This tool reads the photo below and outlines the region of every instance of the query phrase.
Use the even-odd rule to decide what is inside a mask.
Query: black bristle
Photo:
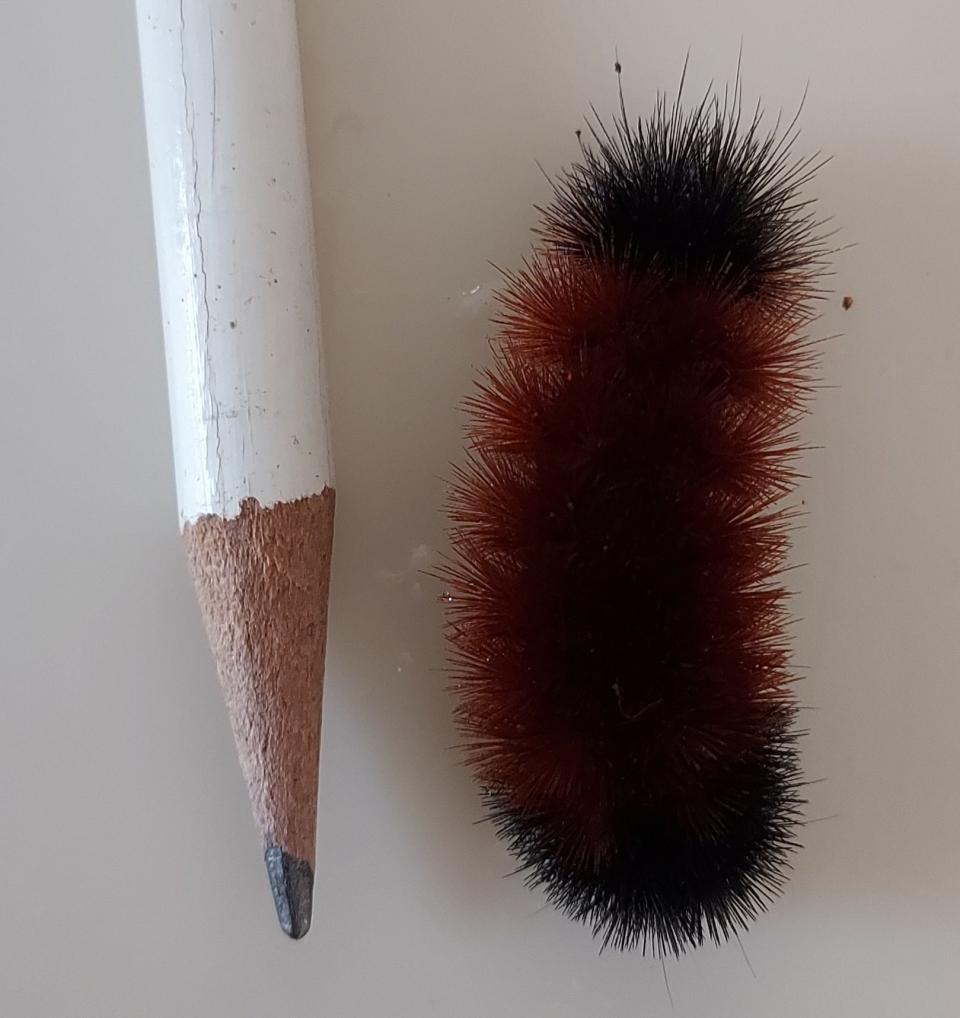
[[[790,854],[799,847],[794,836],[804,806],[792,711],[788,709],[757,756],[733,765],[739,773],[727,775],[730,784],[750,792],[745,801],[719,804],[730,820],[703,839],[694,840],[681,830],[670,831],[669,818],[657,810],[624,812],[612,827],[611,840],[618,848],[602,862],[571,858],[557,818],[511,807],[505,796],[487,788],[483,793],[489,817],[515,857],[529,887],[543,889],[549,901],[571,919],[587,924],[602,946],[677,956],[706,942],[722,943],[753,922],[782,890]]]
[[[589,124],[594,146],[583,148],[583,159],[556,180],[554,200],[544,209],[543,236],[557,249],[627,265],[639,271],[653,269],[671,277],[710,278],[722,282],[738,295],[776,296],[798,274],[807,275],[826,255],[809,202],[802,199],[800,191],[824,163],[817,155],[796,159],[791,152],[798,134],[792,121],[782,133],[779,124],[764,132],[759,103],[744,130],[739,84],[729,99],[708,95],[690,112],[660,96],[650,118],[631,127],[621,101],[621,114],[610,131],[597,119]]]

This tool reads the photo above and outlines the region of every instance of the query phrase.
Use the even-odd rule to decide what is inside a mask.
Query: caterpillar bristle
[[[708,940],[720,943],[747,926],[782,889],[803,804],[789,660],[787,594],[781,578],[794,511],[783,501],[794,489],[801,442],[796,431],[814,384],[815,352],[806,334],[827,252],[811,207],[801,194],[817,162],[792,156],[796,129],[763,131],[759,112],[742,125],[739,82],[730,101],[709,95],[690,112],[659,98],[651,118],[631,126],[623,106],[610,129],[595,121],[579,162],[559,177],[542,216],[537,250],[502,288],[494,361],[467,400],[469,447],[465,464],[455,472],[449,503],[454,559],[445,576],[458,722],[491,819],[531,883],[568,916],[589,926],[603,946],[677,955]]]

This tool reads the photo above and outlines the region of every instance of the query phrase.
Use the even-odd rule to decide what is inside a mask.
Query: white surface
[[[177,486],[181,524],[211,513],[229,518],[239,514],[241,501],[251,496],[265,506],[318,493],[332,480],[326,398],[323,390],[316,263],[294,0],[138,0],[137,8]]]
[[[298,5],[338,480],[338,512],[323,752],[316,921],[307,940],[292,944],[277,930],[249,805],[172,518],[175,507],[133,4],[125,0],[4,0],[0,5],[2,268],[0,275],[1,466],[6,485],[0,529],[0,1013],[11,1018],[637,1018],[954,1018],[960,935],[960,350],[958,339],[960,92],[955,56],[959,19],[948,2],[835,3],[517,0],[316,0]],[[591,100],[606,114],[616,106],[613,48],[619,47],[629,108],[646,112],[657,87],[673,88],[691,46],[690,95],[733,74],[742,35],[746,94],[792,109],[810,77],[801,144],[835,154],[815,190],[855,248],[842,254],[821,331],[846,335],[825,347],[825,388],[805,434],[814,445],[802,494],[810,514],[797,542],[797,657],[811,735],[802,744],[814,818],[838,815],[809,827],[788,893],[743,941],[758,979],[752,977],[736,944],[666,965],[675,1009],[670,1008],[659,962],[596,952],[590,938],[525,891],[480,813],[468,776],[455,763],[435,584],[416,571],[435,564],[442,542],[442,477],[462,444],[456,408],[476,365],[486,363],[491,261],[514,267],[528,246],[531,205],[549,193],[534,160],[553,171],[576,154],[574,131]]]

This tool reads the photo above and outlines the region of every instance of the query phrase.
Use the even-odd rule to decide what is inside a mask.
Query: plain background
[[[309,0],[298,4],[338,477],[338,515],[324,732],[316,917],[310,937],[294,945],[278,932],[242,780],[178,541],[133,0],[0,0],[0,379],[0,620],[0,1013],[11,1018],[282,1015],[297,1018],[486,1018],[954,1016],[960,942],[960,541],[960,342],[960,100],[954,3],[607,0]],[[549,194],[544,177],[576,156],[575,132],[592,101],[604,115],[616,108],[615,47],[631,112],[647,112],[658,88],[674,92],[689,47],[689,96],[734,76],[741,39],[746,97],[793,113],[809,78],[800,148],[835,156],[812,190],[841,229],[833,294],[823,313],[826,381],[804,435],[814,445],[801,495],[810,514],[796,544],[796,654],[811,733],[803,745],[813,817],[786,896],[742,940],[756,978],[736,943],[666,964],[672,1009],[659,960],[606,953],[524,887],[480,812],[470,780],[453,751],[437,584],[423,576],[443,549],[443,479],[461,449],[457,404],[486,353],[495,263],[514,267],[529,247],[534,204]]]

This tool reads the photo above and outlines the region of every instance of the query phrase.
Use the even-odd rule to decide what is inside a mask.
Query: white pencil
[[[292,938],[305,935],[311,917],[321,704],[334,497],[320,330],[315,254],[294,1],[286,0],[138,0],[137,8],[180,522],[256,818],[264,838],[266,863],[281,925]]]

